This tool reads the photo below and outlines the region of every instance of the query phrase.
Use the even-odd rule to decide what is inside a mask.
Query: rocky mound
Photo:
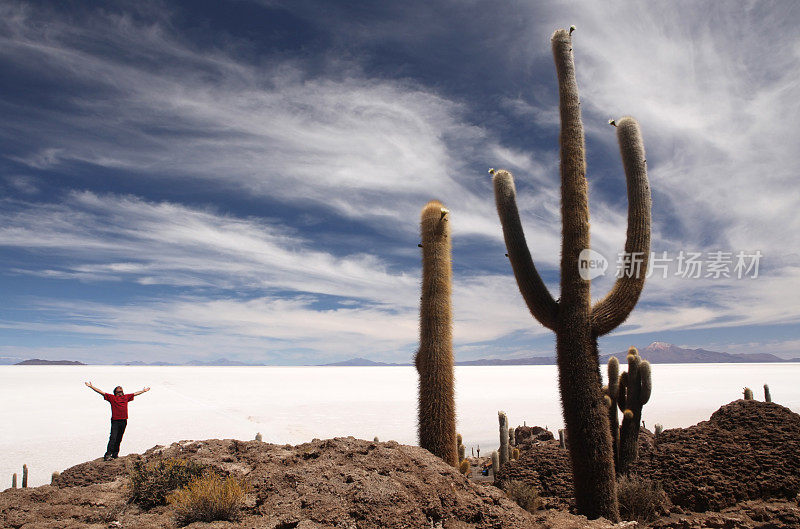
[[[709,420],[685,429],[680,428],[665,430],[656,442],[651,433],[643,429],[640,435],[640,456],[633,471],[643,477],[659,481],[674,504],[697,512],[721,510],[747,500],[774,499],[794,499],[800,491],[800,415],[778,404],[755,401],[738,400],[724,406],[714,413]],[[498,477],[503,481],[515,479],[535,484],[552,504],[569,503],[572,496],[571,473],[567,450],[559,449],[557,441],[533,443],[521,454],[520,459],[505,466]]]
[[[126,502],[126,463],[140,456],[148,462],[169,458],[185,458],[209,465],[223,473],[245,477],[251,491],[239,522],[222,526],[275,529],[330,527],[353,528],[506,528],[557,527],[562,528],[593,527],[598,529],[610,526],[602,521],[587,522],[585,518],[559,513],[533,515],[522,509],[495,487],[470,481],[424,449],[391,442],[372,442],[350,438],[338,438],[291,446],[281,446],[254,441],[216,440],[176,443],[168,447],[154,447],[141,456],[134,455],[107,462],[96,460],[67,469],[50,485],[36,488],[6,490],[0,494],[0,526],[13,528],[104,527],[175,527],[171,507],[157,507],[145,512]]]

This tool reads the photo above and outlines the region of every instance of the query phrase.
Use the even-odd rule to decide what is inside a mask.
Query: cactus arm
[[[558,82],[560,119],[561,124],[560,143],[561,199],[562,234],[560,307],[569,306],[574,308],[574,316],[581,318],[590,301],[590,282],[580,277],[578,264],[580,251],[589,248],[589,225],[588,184],[586,179],[585,146],[578,90],[570,34],[565,30],[561,29],[554,32],[551,41]]]
[[[650,223],[651,197],[647,174],[644,148],[638,124],[633,118],[625,117],[617,121],[617,134],[627,182],[628,206],[628,224],[625,251],[626,256],[633,256],[625,264],[612,289],[607,296],[595,305],[592,310],[592,331],[598,336],[605,335],[624,322],[636,304],[643,288],[648,264],[650,248]]]
[[[628,389],[628,372],[626,371],[621,374],[618,381],[617,402],[620,411],[624,412],[626,408],[627,403]]]
[[[555,331],[558,311],[558,306],[542,280],[535,266],[525,239],[516,202],[516,193],[513,177],[508,171],[500,170],[494,174],[493,181],[496,204],[502,227],[509,259],[520,291],[531,313],[542,325]]]
[[[639,374],[641,382],[640,405],[646,405],[650,398],[652,389],[651,374],[650,363],[644,360],[639,364]]]

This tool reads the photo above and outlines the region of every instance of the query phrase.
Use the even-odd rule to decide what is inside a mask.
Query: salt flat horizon
[[[121,384],[128,393],[150,386],[152,391],[138,397],[129,405],[130,418],[120,454],[140,453],[154,446],[178,441],[217,438],[253,439],[258,431],[266,442],[295,445],[316,438],[353,436],[366,439],[395,440],[404,444],[416,444],[417,374],[412,366],[149,366],[87,365],[77,366],[0,366],[0,453],[0,490],[10,486],[12,474],[28,464],[30,486],[49,483],[51,473],[102,456],[107,441],[110,413],[108,404],[83,384],[88,380],[107,392]],[[688,426],[707,419],[719,407],[741,397],[743,386],[752,388],[758,400],[763,400],[762,384],[769,383],[774,402],[798,412],[800,408],[800,363],[716,364],[657,364],[653,366],[653,396],[642,412],[648,429],[661,422],[665,429]],[[482,454],[488,454],[497,447],[497,410],[505,410],[512,426],[526,424],[546,427],[555,432],[562,424],[556,365],[526,365],[518,366],[456,366],[457,427],[469,452],[480,445]]]

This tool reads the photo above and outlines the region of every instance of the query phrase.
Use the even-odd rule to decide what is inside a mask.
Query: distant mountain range
[[[392,363],[376,362],[361,357],[348,360],[320,365],[323,366],[329,367],[334,366],[379,366],[410,366],[410,363],[404,364]]]
[[[652,364],[665,363],[751,363],[800,362],[800,358],[784,359],[770,353],[751,353],[735,354],[699,349],[690,349],[663,342],[654,342],[639,351],[641,356]],[[538,356],[525,358],[505,359],[482,359],[456,362],[456,366],[502,366],[525,365],[552,365],[556,363],[554,356]],[[249,363],[220,358],[215,360],[205,361],[196,360],[181,364],[165,362],[154,362],[148,363],[140,361],[116,362],[116,366],[261,366],[266,364]],[[410,366],[412,363],[390,363],[374,361],[359,357],[347,360],[324,364],[320,366],[361,367],[380,366]],[[79,361],[28,359],[13,365],[87,365]],[[600,362],[605,364],[611,356],[615,356],[622,362],[626,361],[627,351],[601,355]]]
[[[784,359],[770,353],[751,353],[735,354],[698,349],[682,348],[678,346],[662,342],[654,342],[639,351],[640,355],[651,363],[761,363],[784,362],[800,362],[800,358]],[[533,357],[509,359],[482,359],[467,361],[456,361],[456,366],[500,366],[523,365],[556,365],[555,356],[551,357]],[[376,362],[362,358],[355,358],[350,360],[322,365],[329,366],[395,366],[412,364],[391,364]],[[611,356],[616,356],[622,363],[626,361],[627,351],[615,353],[600,356],[600,362],[605,364]]]
[[[74,366],[83,365],[87,365],[83,363],[78,361],[60,360],[50,360],[34,359],[30,359],[19,362],[13,365],[76,365]]]

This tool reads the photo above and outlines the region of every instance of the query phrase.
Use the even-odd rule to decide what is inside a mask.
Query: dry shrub
[[[141,459],[137,459],[128,467],[129,487],[129,501],[137,504],[146,509],[167,503],[167,495],[174,490],[184,487],[192,481],[205,473],[207,466],[191,461],[180,459],[169,459],[148,463]]]
[[[188,484],[188,486],[169,495],[168,500],[169,504],[175,508],[177,521],[183,525],[199,521],[208,522],[220,520],[229,521],[237,519],[248,487],[244,481],[230,476],[223,478],[212,471]]]
[[[633,475],[620,477],[618,481],[618,498],[620,514],[624,520],[634,520],[644,524],[657,518],[667,507],[669,502],[668,498],[660,483]]]
[[[541,503],[538,489],[533,485],[517,480],[510,480],[504,484],[503,488],[509,498],[516,502],[522,508],[532,513],[541,507]]]

